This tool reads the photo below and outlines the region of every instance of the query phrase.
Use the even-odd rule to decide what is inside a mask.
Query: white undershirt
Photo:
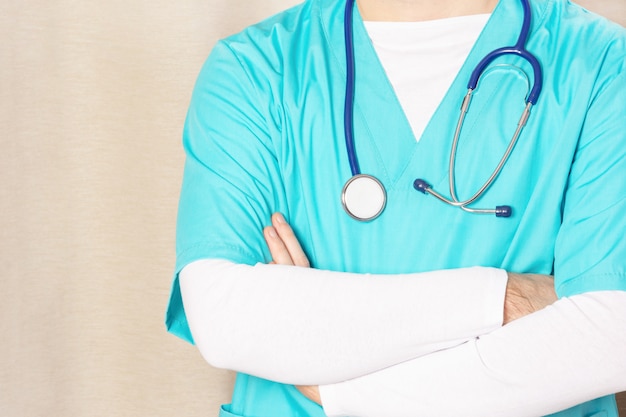
[[[193,261],[180,272],[180,285],[187,318],[198,349],[206,360],[214,366],[237,371],[284,383],[319,386],[327,416],[377,417],[424,416],[538,417],[607,394],[626,390],[626,291],[593,292],[562,299],[545,309],[501,327],[505,273],[498,269],[479,267],[419,274],[391,275],[354,274],[276,265],[241,265],[218,259]]]
[[[418,142],[423,132],[456,76],[491,14],[482,14],[422,22],[377,22],[369,21],[363,22],[382,65],[412,128],[415,137]]]
[[[537,417],[626,388],[626,291],[609,291],[583,294],[563,299],[548,308],[500,328],[506,277],[503,271],[481,268],[401,276],[361,275],[282,266],[244,266],[220,260],[202,260],[189,264],[180,274],[181,291],[190,328],[201,353],[211,364],[281,382],[300,384],[319,384],[325,411],[330,416],[376,417],[415,416],[470,416]],[[489,16],[481,15],[418,23],[365,23],[379,57],[418,140]]]

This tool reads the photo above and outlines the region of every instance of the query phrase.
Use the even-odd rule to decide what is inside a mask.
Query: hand
[[[305,267],[310,267],[309,261],[292,229],[286,221],[281,213],[274,213],[271,218],[272,225],[265,228],[263,232],[264,236],[272,257],[272,263],[283,265],[289,265]]]
[[[272,263],[284,265],[289,265],[305,267],[310,267],[309,261],[293,231],[280,212],[272,215],[272,226],[269,226],[264,229],[264,236],[272,257]],[[321,405],[321,401],[318,386],[297,386],[296,388],[308,399]]]
[[[542,309],[555,302],[557,298],[554,287],[554,281],[552,276],[536,274],[526,274],[508,273],[508,279],[505,298],[504,313],[504,318],[503,323],[506,324],[514,320]]]

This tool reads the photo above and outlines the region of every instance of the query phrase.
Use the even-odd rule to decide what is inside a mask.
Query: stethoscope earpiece
[[[507,218],[511,216],[512,212],[512,210],[511,206],[505,205],[501,205],[503,206],[497,206],[495,210],[495,213],[496,217],[503,217]]]
[[[429,188],[430,189],[431,188],[430,184],[425,181],[422,179],[416,179],[413,184],[414,188],[418,191],[424,194],[427,194]]]

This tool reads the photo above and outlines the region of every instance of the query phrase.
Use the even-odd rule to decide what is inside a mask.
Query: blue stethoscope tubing
[[[344,20],[344,30],[346,61],[346,85],[344,109],[344,133],[350,167],[353,176],[360,175],[361,173],[355,149],[353,130],[354,95],[355,85],[354,45],[353,36],[352,20],[354,0],[347,0],[345,9]]]
[[[478,214],[494,214],[498,217],[510,217],[513,209],[507,205],[498,206],[494,209],[473,208],[468,206],[481,197],[493,183],[506,163],[530,115],[531,108],[536,104],[543,86],[543,79],[541,66],[538,60],[526,47],[531,25],[531,10],[529,0],[520,0],[523,8],[523,21],[519,37],[514,45],[496,49],[485,56],[472,72],[467,86],[468,90],[463,100],[459,118],[455,131],[449,162],[449,178],[450,198],[445,197],[434,189],[429,183],[422,179],[416,179],[413,185],[415,189],[423,193],[432,195],[444,203],[460,208],[467,212]],[[489,178],[483,184],[476,193],[468,199],[460,201],[456,195],[455,168],[456,151],[465,116],[469,110],[472,94],[477,87],[481,75],[494,60],[505,55],[516,55],[527,61],[533,69],[534,81],[526,100],[526,106],[520,118],[516,129],[503,156]],[[357,220],[369,221],[379,216],[384,209],[386,202],[386,193],[382,184],[375,177],[361,173],[355,149],[353,130],[353,117],[355,82],[354,49],[352,19],[354,0],[346,0],[344,24],[346,59],[346,86],[344,112],[344,131],[347,152],[352,175],[342,190],[342,204],[349,215]],[[366,216],[355,214],[355,210],[346,203],[346,194],[353,182],[372,182],[372,189],[383,196],[382,203],[379,202],[380,198],[373,199],[380,206],[365,210]]]

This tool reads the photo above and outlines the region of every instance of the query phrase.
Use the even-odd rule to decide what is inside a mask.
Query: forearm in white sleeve
[[[280,382],[305,385],[329,384],[357,377],[438,350],[457,345],[501,326],[507,277],[506,272],[499,269],[481,267],[401,275],[379,275],[344,273],[281,265],[241,265],[222,260],[200,260],[187,265],[180,274],[180,284],[185,311],[194,340],[205,359],[214,366],[233,370]]]
[[[559,300],[555,304],[460,346],[438,352],[353,380],[320,388],[324,409],[328,416],[379,417],[421,416],[430,417],[535,417],[552,413],[609,394],[626,390],[626,292],[607,291],[582,294]]]

